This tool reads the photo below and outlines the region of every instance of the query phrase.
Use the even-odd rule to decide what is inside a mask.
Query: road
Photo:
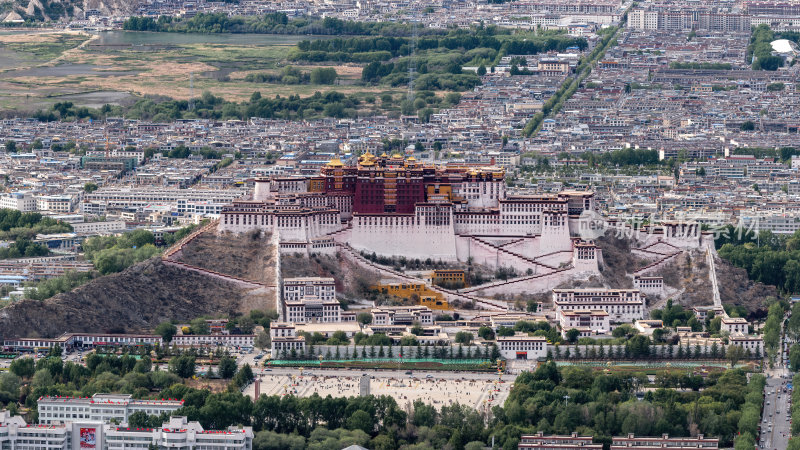
[[[787,366],[786,357],[788,353],[789,342],[783,331],[786,316],[782,322],[780,350],[774,368],[766,368],[764,373],[767,378],[767,383],[765,387],[765,399],[761,425],[761,433],[758,444],[760,449],[781,450],[788,448],[788,441],[791,436],[790,408],[791,390],[787,389],[783,392],[787,385],[791,383],[791,373]]]
[[[782,450],[787,448],[790,435],[790,427],[789,416],[790,406],[789,404],[790,392],[783,393],[784,386],[789,380],[785,378],[780,378],[780,374],[789,373],[784,369],[773,372],[767,380],[764,410],[761,427],[760,446],[761,449],[767,449]]]

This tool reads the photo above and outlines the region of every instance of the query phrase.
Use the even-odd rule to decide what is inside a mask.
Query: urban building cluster
[[[6,410],[0,411],[0,447],[12,449],[33,449],[76,450],[86,448],[117,450],[140,448],[180,448],[190,450],[251,450],[254,435],[251,427],[236,428],[232,427],[225,430],[205,430],[198,422],[188,421],[186,417],[173,416],[159,428],[133,428],[127,426],[127,420],[115,423],[111,420],[122,417],[113,411],[120,408],[126,410],[134,401],[141,407],[147,402],[130,400],[130,396],[111,394],[96,394],[90,398],[39,398],[39,414],[59,411],[59,419],[29,425],[22,416],[12,415]],[[151,402],[146,410],[170,413],[179,407],[180,401]],[[108,411],[108,414],[96,414],[93,410]]]

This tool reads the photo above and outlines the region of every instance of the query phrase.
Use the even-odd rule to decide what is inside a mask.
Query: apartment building
[[[23,212],[37,211],[37,206],[36,199],[31,192],[13,192],[0,196],[0,208],[7,209],[11,209]]]
[[[289,352],[293,350],[297,352],[305,352],[305,337],[296,335],[296,329],[293,323],[281,322],[270,322],[271,351],[273,358],[277,357],[284,352]]]
[[[198,422],[189,422],[186,417],[173,417],[159,428],[132,428],[110,424],[102,421],[81,419],[69,420],[56,424],[41,425],[27,424],[22,416],[14,416],[5,410],[0,412],[0,448],[18,450],[66,450],[95,449],[115,450],[157,448],[178,448],[186,450],[252,450],[253,430],[249,427],[237,428],[231,427],[226,430],[204,430]]]
[[[124,221],[102,221],[98,222],[85,222],[72,224],[73,230],[75,233],[82,234],[107,234],[126,230],[127,226]]]
[[[724,315],[721,319],[721,331],[726,332],[732,335],[737,334],[744,335],[748,334],[748,330],[749,324],[746,319],[742,318],[732,318]]]
[[[624,437],[613,437],[610,450],[644,450],[658,448],[668,448],[671,450],[706,449],[719,449],[719,442],[718,438],[707,438],[700,434],[695,437],[686,437],[670,438],[668,434],[664,434],[660,437],[637,437],[632,433]]]
[[[12,338],[4,340],[4,348],[13,351],[28,351],[47,350],[55,346],[70,350],[74,348],[81,349],[90,349],[99,346],[134,346],[149,345],[153,346],[163,344],[161,336],[155,335],[88,333],[66,333],[56,338]]]
[[[246,335],[242,334],[213,334],[209,335],[177,335],[172,338],[171,345],[179,347],[210,347],[219,346],[231,348],[252,347],[254,346],[255,335],[250,334]]]
[[[740,346],[753,355],[764,355],[764,344],[761,336],[751,335],[733,335],[729,337],[729,345],[736,345]]]
[[[335,282],[333,278],[307,277],[303,278],[286,278],[283,282],[283,316],[286,321],[293,323],[308,323],[323,322],[328,323],[341,321],[341,306],[336,299]]]
[[[118,423],[127,422],[128,418],[135,412],[142,411],[149,415],[159,415],[163,413],[171,413],[183,407],[183,400],[134,400],[130,394],[98,394],[86,398],[72,397],[43,397],[38,399],[38,413],[40,423],[45,424],[65,423],[69,421],[84,420],[99,421],[105,424],[113,420]]]
[[[372,325],[411,325],[417,321],[422,325],[432,325],[434,321],[433,313],[430,308],[423,306],[401,306],[397,307],[378,307],[371,310],[372,318]]]
[[[585,310],[593,311],[600,310],[607,312],[612,323],[628,323],[646,316],[645,296],[639,289],[616,289],[590,288],[588,289],[553,289],[552,298],[557,320],[562,322],[562,312],[566,311]]]
[[[41,211],[45,211],[63,213],[69,213],[76,210],[77,204],[77,197],[70,195],[46,195],[37,197],[36,200],[37,209]]]
[[[245,194],[245,192],[235,189],[226,190],[210,189],[187,189],[165,188],[158,189],[148,187],[135,189],[129,188],[102,188],[86,195],[84,201],[88,203],[104,203],[108,207],[115,207],[144,206],[154,203],[163,203],[174,204],[179,207],[177,212],[185,212],[180,209],[181,204],[185,209],[188,201],[198,202],[229,203]],[[180,199],[186,201],[179,204]]]
[[[567,310],[560,313],[560,323],[562,335],[566,336],[566,332],[571,329],[577,329],[580,333],[580,337],[591,337],[592,335],[605,334],[609,333],[611,329],[609,321],[609,314],[603,310]]]
[[[628,26],[632,29],[663,30],[677,31],[697,29],[701,30],[738,32],[749,31],[751,24],[749,15],[728,12],[703,8],[693,8],[669,9],[657,7],[653,8],[635,8],[630,11],[628,17]]]
[[[524,435],[520,437],[520,441],[518,447],[519,450],[526,449],[549,450],[602,450],[603,444],[593,444],[593,436],[580,436],[575,432],[568,436],[564,435],[550,435],[546,436],[541,431],[534,435]]]

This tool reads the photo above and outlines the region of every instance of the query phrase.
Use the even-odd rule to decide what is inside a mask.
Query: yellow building
[[[423,283],[388,283],[371,286],[370,288],[378,291],[384,294],[394,296],[405,299],[418,299],[419,305],[429,307],[430,309],[443,310],[450,310],[449,305],[442,294],[430,289]]]
[[[463,286],[466,286],[466,278],[464,270],[435,270],[431,272],[430,276],[432,284],[436,284],[445,283],[445,284],[452,283],[459,283]]]

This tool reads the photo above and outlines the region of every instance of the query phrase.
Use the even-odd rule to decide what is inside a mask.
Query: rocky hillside
[[[258,233],[248,233],[239,236],[228,233],[218,234],[207,232],[200,235],[184,248],[179,260],[184,263],[225,274],[265,284],[274,284],[276,280],[276,248],[271,242],[271,235],[262,236]]]
[[[686,306],[710,305],[714,302],[709,279],[709,270],[707,266],[704,251],[693,251],[679,255],[658,271],[648,274],[663,276],[666,285],[680,293],[674,300]],[[636,256],[630,250],[641,245],[633,239],[616,237],[610,232],[596,240],[603,253],[603,263],[600,268],[603,277],[585,282],[579,287],[595,287],[600,286],[632,288],[631,274],[637,269],[645,266],[649,261]],[[768,296],[776,297],[778,293],[776,287],[750,281],[745,270],[735,267],[718,257],[715,263],[722,304],[743,305],[752,313],[758,314]]]
[[[245,312],[252,301],[250,290],[240,288],[233,284],[193,272],[163,264],[158,257],[133,266],[120,273],[101,277],[70,292],[61,294],[44,301],[26,300],[18,302],[0,311],[0,333],[4,338],[15,337],[54,337],[66,331],[77,332],[147,332],[164,320],[174,319],[184,321],[203,315],[235,315]]]
[[[766,311],[765,300],[769,297],[779,297],[777,287],[750,280],[746,270],[734,266],[719,257],[716,261],[716,269],[721,299],[724,304],[742,305],[749,311],[756,316],[762,317],[766,316]]]
[[[131,15],[139,4],[139,0],[0,0],[0,22],[5,21],[31,20],[40,22],[57,21],[67,21],[75,19],[84,19],[87,11],[99,11],[101,16],[126,16]]]

